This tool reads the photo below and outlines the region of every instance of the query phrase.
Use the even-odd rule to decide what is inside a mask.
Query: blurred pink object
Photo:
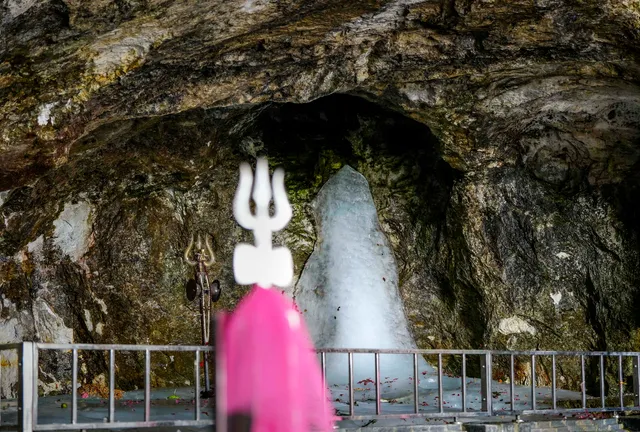
[[[319,362],[302,317],[294,308],[292,302],[279,292],[254,285],[252,291],[242,300],[232,315],[223,315],[219,321],[219,334],[221,338],[221,378],[218,383],[222,398],[220,408],[228,423],[227,430],[245,430],[253,432],[291,432],[332,431],[334,418],[332,405],[325,396]],[[233,416],[245,417],[240,428],[237,422],[232,428]]]

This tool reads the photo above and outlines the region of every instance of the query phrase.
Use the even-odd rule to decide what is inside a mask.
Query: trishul
[[[184,259],[189,265],[194,266],[197,264],[201,264],[208,268],[215,262],[215,258],[209,240],[207,236],[205,238],[205,243],[208,254],[208,258],[205,252],[205,250],[202,246],[202,242],[200,234],[198,234],[198,238],[196,246],[196,254],[195,252],[196,259],[195,261],[190,259],[190,255],[194,242],[193,235],[187,248],[184,253]],[[205,270],[201,269],[203,271]]]
[[[292,209],[288,200],[284,185],[284,171],[280,168],[275,170],[271,182],[269,177],[268,164],[266,158],[258,158],[256,166],[255,183],[251,167],[246,163],[240,164],[240,178],[233,204],[234,215],[238,223],[246,229],[254,232],[255,246],[247,244],[238,244],[235,249],[233,262],[234,274],[237,283],[243,285],[257,284],[265,289],[274,286],[285,287],[289,285],[293,278],[293,263],[290,251],[284,247],[272,248],[272,233],[283,229],[289,221],[292,215]],[[274,214],[270,217],[269,210],[269,204],[273,196],[274,204]],[[250,196],[255,204],[255,216],[250,209]]]

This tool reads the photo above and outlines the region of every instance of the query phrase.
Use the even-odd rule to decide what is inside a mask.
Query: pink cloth
[[[240,303],[234,313],[219,320],[222,339],[223,371],[225,378],[221,390],[225,396],[223,408],[227,416],[238,413],[251,415],[251,432],[300,432],[333,430],[333,408],[324,394],[320,365],[301,315],[296,311],[292,302],[279,292],[272,289],[264,289],[254,285],[253,289]]]

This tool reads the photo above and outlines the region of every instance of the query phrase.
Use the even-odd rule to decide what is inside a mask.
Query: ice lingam
[[[416,345],[409,330],[398,288],[397,267],[388,241],[379,225],[377,213],[367,181],[364,176],[349,166],[343,166],[322,188],[312,204],[317,232],[317,243],[295,288],[295,300],[304,315],[316,348],[416,349]],[[414,383],[414,371],[413,356],[404,354],[382,354],[380,358],[381,398],[386,400],[406,398],[413,399]],[[354,391],[357,401],[375,399],[375,362],[373,354],[353,354]],[[345,401],[349,399],[344,393],[348,388],[348,360],[346,354],[326,354],[327,384],[334,394],[334,400]],[[419,355],[418,360],[419,403],[428,410],[438,406],[437,370]],[[443,401],[448,409],[459,409],[461,405],[461,379],[457,377],[443,376]],[[507,401],[509,384],[492,382],[494,410],[511,409]],[[467,408],[481,409],[480,379],[467,378]],[[527,402],[531,397],[531,388],[516,386],[516,408],[528,409]],[[537,388],[537,397],[541,408],[550,394],[550,388]],[[558,391],[557,398],[578,399],[580,394]]]

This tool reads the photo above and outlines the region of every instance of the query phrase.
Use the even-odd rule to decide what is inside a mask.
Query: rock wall
[[[230,212],[238,162],[262,153],[286,168],[295,218],[278,240],[293,249],[297,276],[317,241],[309,204],[327,178],[347,163],[368,179],[381,224],[392,246],[399,269],[399,289],[419,347],[563,348],[640,350],[639,281],[640,221],[638,207],[640,118],[637,45],[640,11],[633,1],[606,0],[493,2],[472,0],[306,1],[130,1],[8,0],[0,5],[0,272],[2,342],[19,339],[66,340],[93,342],[197,342],[197,310],[183,300],[182,286],[190,271],[179,258],[193,230],[212,235],[219,265],[213,271],[226,289],[219,307],[232,307],[244,290],[234,286],[230,268],[232,244],[248,235],[235,227]],[[158,359],[158,383],[185,382],[187,360]],[[104,372],[103,357],[85,375],[89,381]],[[136,378],[122,373],[121,387],[140,385]],[[137,360],[132,355],[123,360],[134,371]]]

